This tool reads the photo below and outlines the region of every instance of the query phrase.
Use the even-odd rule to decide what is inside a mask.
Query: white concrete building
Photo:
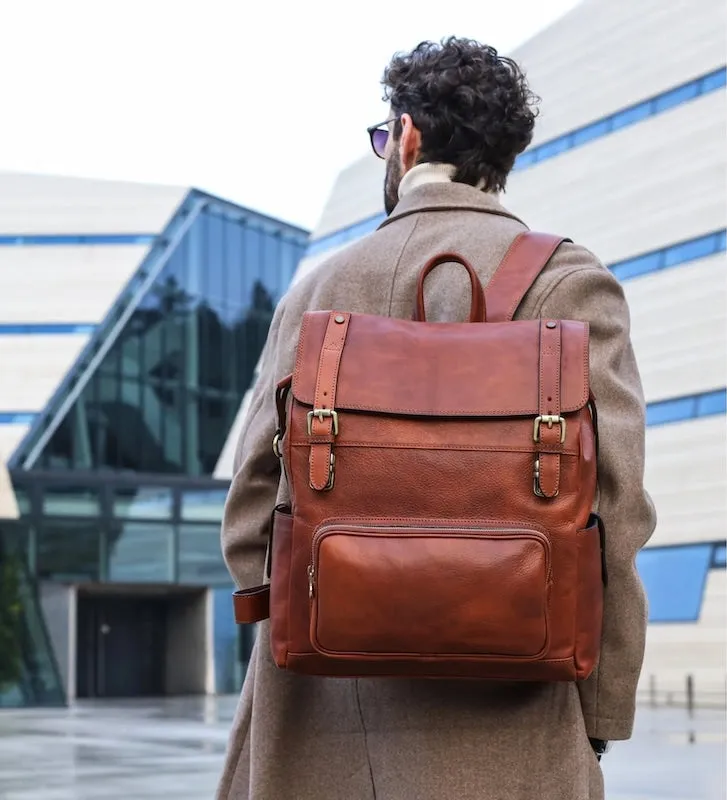
[[[18,596],[0,598],[4,609],[19,600],[24,631],[17,675],[0,689],[0,705],[51,704],[74,698],[236,691],[244,673],[248,633],[234,625],[231,601],[232,581],[221,557],[219,527],[229,481],[213,476],[253,374],[276,304],[288,286],[307,244],[308,232],[193,189],[0,172],[0,590],[10,569]]]
[[[638,563],[649,593],[651,618],[643,691],[656,690],[660,699],[684,697],[687,676],[691,674],[700,701],[725,702],[727,473],[725,462],[725,388],[727,384],[725,245],[727,223],[725,77],[725,5],[723,0],[587,0],[512,55],[526,68],[532,87],[544,101],[533,144],[518,162],[502,202],[533,228],[567,235],[597,253],[623,283],[632,312],[633,338],[649,406],[646,482],[659,512],[658,530]],[[296,276],[312,270],[331,253],[375,229],[382,219],[383,163],[370,154],[341,172]]]

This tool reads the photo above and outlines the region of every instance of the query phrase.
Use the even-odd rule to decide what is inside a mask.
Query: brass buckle
[[[541,441],[540,430],[542,424],[547,424],[548,428],[552,430],[553,424],[560,424],[560,443],[563,444],[566,438],[566,421],[561,415],[539,415],[534,419],[533,439],[535,443],[539,443]]]
[[[337,436],[339,432],[339,427],[338,414],[335,410],[325,409],[314,409],[307,414],[307,430],[308,436],[312,436],[312,429],[313,419],[316,418],[322,423],[325,418],[332,418],[333,422],[333,436]]]
[[[327,484],[323,487],[322,491],[329,491],[333,488],[334,484],[335,476],[335,454],[331,452],[329,464],[328,477]],[[317,490],[309,480],[309,487],[317,491]]]
[[[280,449],[280,445],[282,438],[281,432],[278,430],[275,435],[272,441],[272,449],[276,457],[280,459],[282,458],[282,453]]]

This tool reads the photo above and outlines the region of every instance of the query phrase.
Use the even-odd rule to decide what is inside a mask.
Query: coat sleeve
[[[597,408],[599,441],[597,510],[605,525],[607,581],[604,600],[604,623],[599,664],[592,675],[578,684],[587,733],[590,737],[608,740],[626,740],[632,735],[637,685],[643,662],[647,621],[647,606],[644,589],[635,566],[635,557],[653,533],[656,521],[654,507],[644,487],[645,435],[645,406],[641,381],[630,338],[630,314],[621,285],[591,254],[580,248],[573,248],[581,251],[585,265],[570,271],[551,288],[541,305],[540,316],[587,321],[590,326],[590,364],[591,386]]]
[[[283,308],[282,301],[274,315],[260,361],[259,370],[237,445],[233,465],[233,477],[224,508],[221,536],[222,549],[226,565],[239,588],[249,588],[263,582],[265,557],[272,513],[276,500],[281,473],[279,460],[272,451],[272,442],[277,425],[275,401],[276,370],[279,332]]]

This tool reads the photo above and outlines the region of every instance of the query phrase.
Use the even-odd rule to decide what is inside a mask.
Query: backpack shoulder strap
[[[523,298],[538,276],[550,260],[561,243],[572,240],[566,238],[548,234],[526,231],[515,238],[485,290],[487,322],[498,322],[511,321]]]

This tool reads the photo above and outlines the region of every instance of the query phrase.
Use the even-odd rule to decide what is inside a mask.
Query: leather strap
[[[561,408],[561,322],[552,320],[541,320],[540,325],[539,392],[539,413],[541,420],[536,430],[539,443],[543,450],[538,449],[537,456],[539,463],[539,487],[543,497],[555,498],[559,492],[561,457],[559,453],[552,450],[561,447],[561,440],[566,432],[564,420],[559,421]]]
[[[350,313],[331,312],[326,331],[320,356],[314,398],[314,407],[309,417],[310,423],[311,448],[309,467],[309,481],[311,488],[320,491],[332,489],[334,472],[333,451],[332,445],[335,438],[337,419],[335,415],[335,402],[339,367],[350,320]]]
[[[528,231],[520,234],[515,238],[485,290],[485,294],[488,322],[500,322],[511,321],[516,311],[527,292],[549,261],[561,243],[572,240],[548,234]]]
[[[275,397],[278,420],[278,429],[282,438],[286,429],[286,404],[287,398],[292,382],[292,375],[289,375],[278,383],[276,389]]]
[[[471,303],[469,323],[484,322],[486,319],[486,310],[485,297],[482,285],[478,276],[471,264],[463,257],[454,253],[443,253],[430,259],[421,270],[419,274],[417,288],[417,298],[413,321],[426,321],[424,294],[424,282],[429,273],[438,266],[445,263],[457,263],[465,267],[470,278],[471,286]]]
[[[279,382],[276,387],[275,398],[278,422],[278,426],[273,441],[273,450],[276,456],[282,459],[282,455],[281,444],[286,431],[287,422],[286,407],[287,397],[292,384],[292,374]]]
[[[236,624],[250,624],[262,621],[270,616],[270,588],[267,584],[244,590],[238,590],[233,593],[233,603],[235,620]]]

